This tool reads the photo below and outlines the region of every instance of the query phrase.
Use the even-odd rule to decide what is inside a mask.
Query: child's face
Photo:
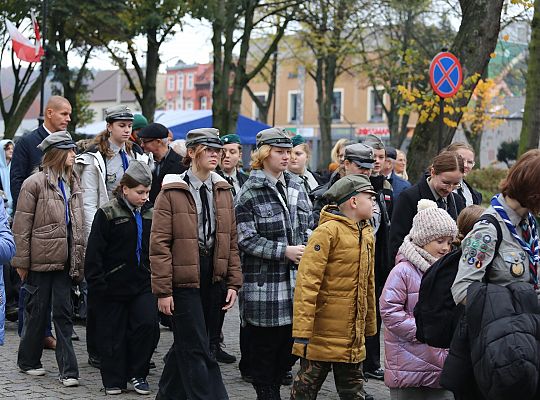
[[[369,193],[360,193],[357,195],[350,199],[356,206],[355,211],[355,215],[358,221],[372,218],[373,213],[374,201],[374,196]]]
[[[451,237],[444,237],[433,240],[422,247],[427,252],[434,257],[439,258],[445,255],[450,251],[453,238]]]

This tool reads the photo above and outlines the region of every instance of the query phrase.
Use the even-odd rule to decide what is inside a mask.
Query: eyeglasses
[[[471,160],[464,160],[464,164],[470,166],[470,167],[474,167],[475,165],[475,161]]]

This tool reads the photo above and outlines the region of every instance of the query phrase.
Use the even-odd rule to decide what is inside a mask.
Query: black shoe
[[[286,372],[283,377],[282,380],[281,384],[285,386],[288,386],[292,384],[293,380],[292,371],[290,370]]]
[[[156,367],[156,366],[155,362],[151,360],[149,364],[149,369],[155,369]]]
[[[75,332],[74,328],[72,331],[71,340],[74,341],[78,341],[80,340],[79,335]]]
[[[374,396],[370,394],[366,393],[364,395],[364,400],[374,400]]]
[[[218,345],[215,349],[214,355],[216,360],[221,363],[230,364],[236,362],[236,357],[224,351],[222,345]]]
[[[6,305],[5,313],[6,313],[5,317],[8,321],[12,322],[16,322],[18,319],[18,307],[15,305],[9,306],[11,305]]]
[[[89,365],[95,368],[100,369],[100,359],[97,357],[89,355],[88,362]]]
[[[381,368],[378,369],[374,371],[364,371],[364,375],[367,379],[368,378],[379,380],[384,380],[384,370]]]

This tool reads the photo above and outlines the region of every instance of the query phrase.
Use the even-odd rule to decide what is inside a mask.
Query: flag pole
[[[45,43],[47,35],[47,26],[46,22],[47,18],[47,0],[42,0],[42,45],[45,52],[42,57],[40,69],[41,81],[40,109],[40,113],[38,119],[38,125],[41,126],[44,121],[44,106],[45,86],[46,74],[45,65],[47,57],[46,43]]]

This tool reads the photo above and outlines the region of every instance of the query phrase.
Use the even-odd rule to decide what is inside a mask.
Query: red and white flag
[[[41,45],[39,27],[37,22],[33,13],[31,13],[32,21],[36,39],[34,43],[24,36],[16,27],[13,23],[6,19],[6,26],[12,41],[13,50],[20,60],[32,63],[33,62],[39,62],[44,53],[43,47]]]

